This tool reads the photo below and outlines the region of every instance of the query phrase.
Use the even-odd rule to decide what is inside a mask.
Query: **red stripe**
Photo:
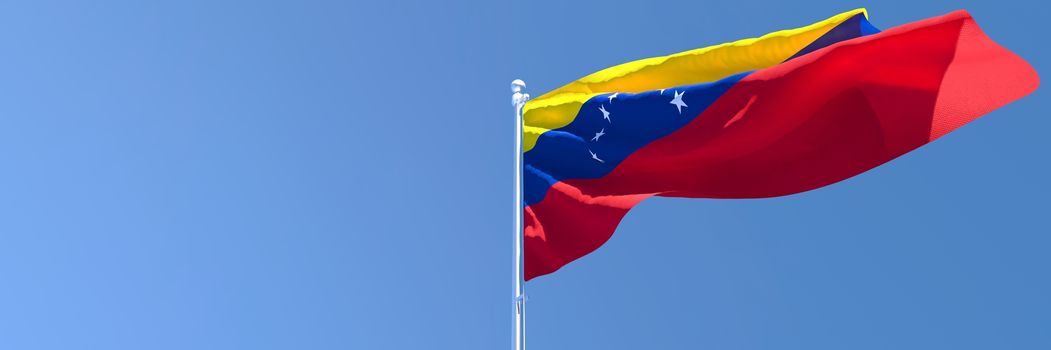
[[[555,271],[565,264],[595,250],[609,239],[622,218],[630,208],[651,195],[624,195],[600,197],[593,197],[582,193],[577,189],[562,182],[557,182],[550,188],[542,201],[526,207],[524,215],[524,249],[525,253],[524,270],[526,280]]]
[[[986,37],[966,12],[961,11],[903,26],[875,35],[844,42],[745,77],[688,125],[632,154],[608,175],[600,179],[568,180],[551,188],[544,200],[527,208],[525,257],[526,279],[546,274],[596,249],[609,239],[623,215],[635,204],[650,195],[715,198],[753,198],[779,196],[810,190],[849,178],[895,158],[1033,91],[1039,82],[1035,71],[1024,61]]]

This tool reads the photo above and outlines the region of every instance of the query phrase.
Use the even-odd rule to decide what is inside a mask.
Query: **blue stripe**
[[[574,120],[569,125],[546,132],[539,137],[534,147],[524,155],[524,184],[526,205],[536,203],[543,199],[549,187],[558,181],[569,179],[586,179],[602,177],[611,171],[630,154],[653,141],[671,133],[689,123],[740,79],[751,72],[745,72],[714,82],[667,89],[662,92],[658,90],[635,94],[620,93],[610,101],[611,94],[598,95],[584,103]],[[681,94],[681,100],[686,106],[679,111],[679,107],[671,103],[677,93]],[[610,113],[609,120],[605,119],[600,107]],[[598,132],[603,133],[595,139]]]
[[[867,35],[874,34],[880,32],[865,18],[864,14],[858,14],[841,23],[795,54],[786,60],[787,61],[837,43]]]

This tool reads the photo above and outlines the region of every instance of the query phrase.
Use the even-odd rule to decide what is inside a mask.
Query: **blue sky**
[[[522,77],[534,96],[609,65],[801,26],[854,7],[869,7],[872,23],[884,29],[965,7],[993,38],[1047,73],[1046,6],[1030,2],[736,2],[674,1],[529,2],[129,1],[60,2],[40,0],[0,4],[0,349],[497,349],[510,347],[510,286],[513,149],[509,81]],[[651,199],[631,211],[607,246],[556,273],[528,283],[530,349],[1051,349],[1051,260],[1047,197],[1051,196],[1046,88],[1031,95],[887,165],[841,183],[805,194],[765,200]]]

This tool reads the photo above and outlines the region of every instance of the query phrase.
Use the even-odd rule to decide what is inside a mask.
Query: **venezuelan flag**
[[[881,32],[870,24],[865,10],[859,8],[801,28],[770,33],[764,36],[626,63],[593,73],[528,102],[523,109],[525,232],[525,279],[550,273],[598,248],[610,238],[626,211],[650,196],[706,198],[757,198],[787,195],[822,187],[862,173],[923,145],[991,111],[1035,91],[1040,79],[1026,62],[987,37],[967,12],[959,11]]]

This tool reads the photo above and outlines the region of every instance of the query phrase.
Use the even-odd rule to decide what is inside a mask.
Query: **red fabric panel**
[[[609,174],[599,179],[569,180],[556,184],[542,201],[526,209],[525,272],[527,280],[551,272],[605,244],[628,209],[649,195],[714,198],[754,198],[779,196],[802,192],[841,181],[891,160],[1033,91],[1040,82],[1034,70],[1024,61],[986,37],[966,12],[961,11],[899,27],[878,34],[843,42],[745,77],[688,125],[634,152]]]

